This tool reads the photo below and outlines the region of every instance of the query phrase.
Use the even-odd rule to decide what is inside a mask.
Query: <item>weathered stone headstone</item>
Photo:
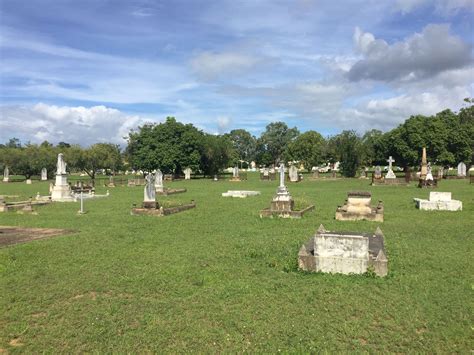
[[[32,180],[30,179],[26,179],[26,184],[32,184]]]
[[[384,246],[384,237],[382,232],[379,227],[374,233],[366,233],[336,232],[326,231],[322,225],[321,225],[314,236],[305,244],[301,247],[298,256],[298,260],[299,268],[306,271],[349,274],[359,274],[367,272],[368,268],[372,267],[376,275],[383,277],[387,275],[388,271],[388,260],[385,253]]]
[[[42,168],[41,173],[41,181],[46,181],[47,179],[47,170],[46,168]]]
[[[457,176],[460,177],[466,177],[466,164],[464,162],[460,162],[457,167]]]
[[[160,169],[157,169],[155,173],[155,175],[153,179],[154,181],[155,191],[158,192],[162,192],[164,191],[163,178],[163,174]],[[151,175],[153,174],[148,174]]]
[[[394,160],[391,155],[387,161],[389,164],[388,171],[386,175],[385,174],[385,179],[395,179],[396,177],[392,169],[392,163],[396,161]]]
[[[189,180],[191,179],[191,175],[192,171],[189,167],[185,169],[184,172],[185,176],[185,180]]]
[[[233,169],[233,176],[234,178],[238,178],[239,176],[239,169],[236,165]]]
[[[366,179],[367,175],[366,177],[366,173],[365,169],[361,169],[360,172],[360,177],[358,178],[362,179]]]
[[[289,180],[292,182],[298,182],[299,180],[298,171],[296,167],[297,166],[292,165],[289,169]]]
[[[150,173],[146,176],[145,181],[146,179],[146,184],[144,188],[144,195],[143,208],[155,208],[157,207],[156,202],[156,177],[151,173]],[[157,172],[158,173],[159,169]]]
[[[317,169],[313,171],[312,176],[313,178],[318,179],[319,177],[319,169],[318,171]]]
[[[65,163],[62,152],[58,154],[57,164],[56,177],[55,184],[51,193],[51,200],[61,202],[69,202],[75,200],[70,187],[67,181],[66,163]]]
[[[9,169],[7,165],[4,169],[3,183],[4,182],[9,182]]]
[[[382,177],[382,170],[380,166],[376,166],[374,173],[374,178],[377,179],[381,179]]]

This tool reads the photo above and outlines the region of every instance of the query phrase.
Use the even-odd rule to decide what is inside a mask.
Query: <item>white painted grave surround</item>
[[[421,210],[429,210],[452,211],[462,211],[462,201],[456,200],[451,200],[451,192],[435,192],[431,191],[429,196],[429,200],[417,198],[414,198],[417,207]]]
[[[228,197],[245,198],[248,196],[253,196],[260,195],[261,192],[259,191],[238,190],[230,190],[222,194],[223,197]]]

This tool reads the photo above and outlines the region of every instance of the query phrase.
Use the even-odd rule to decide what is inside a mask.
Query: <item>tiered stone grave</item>
[[[376,207],[371,207],[371,192],[363,191],[348,192],[348,197],[345,202],[344,205],[337,208],[335,216],[336,220],[348,221],[363,220],[383,222],[384,214],[384,210],[382,201],[379,201]]]

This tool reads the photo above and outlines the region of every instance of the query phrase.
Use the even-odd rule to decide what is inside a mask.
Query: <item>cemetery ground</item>
[[[1,286],[0,349],[9,352],[203,352],[306,352],[311,351],[470,352],[473,347],[473,274],[474,186],[467,180],[442,180],[437,191],[451,191],[454,198],[463,201],[463,212],[429,212],[416,210],[413,197],[427,198],[430,190],[401,186],[369,186],[370,180],[350,179],[304,181],[287,185],[297,205],[315,204],[316,208],[299,220],[259,218],[259,211],[269,205],[279,182],[258,181],[258,174],[249,174],[249,180],[240,182],[197,180],[166,182],[167,187],[188,188],[185,194],[157,197],[158,201],[169,203],[196,201],[196,209],[164,217],[130,216],[131,205],[143,201],[143,186],[109,188],[111,195],[107,198],[85,201],[86,215],[77,215],[79,203],[55,203],[35,208],[39,215],[0,213],[0,226],[70,229],[73,233],[0,248],[0,282]],[[368,274],[347,276],[297,271],[298,248],[314,233],[321,223],[329,230],[374,232],[378,225],[383,230],[390,271],[385,279]],[[372,192],[372,204],[383,199],[385,207],[385,223],[361,221],[351,222],[334,220],[335,211],[352,189]],[[0,194],[17,195],[22,199],[48,192],[48,182],[14,183],[0,184]],[[262,195],[243,199],[222,198],[221,193],[231,189],[258,190]],[[103,194],[107,188],[99,187],[96,193]]]

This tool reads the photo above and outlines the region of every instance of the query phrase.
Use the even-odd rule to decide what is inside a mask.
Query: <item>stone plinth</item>
[[[240,190],[228,190],[227,192],[223,193],[222,194],[223,197],[228,197],[245,198],[249,196],[253,196],[260,195],[260,191],[256,191]]]
[[[57,202],[72,202],[75,200],[73,194],[72,196],[72,191],[67,181],[67,175],[65,174],[59,174],[61,175],[56,175],[56,182],[52,190],[51,195],[51,200]]]
[[[271,205],[269,209],[265,209],[260,211],[260,217],[269,217],[292,218],[301,218],[305,213],[314,209],[314,205],[311,205],[306,208],[302,210],[294,210],[294,201],[291,196],[286,189],[279,188],[277,193],[272,200]]]
[[[372,268],[376,275],[383,277],[387,275],[388,271],[388,260],[385,254],[384,245],[384,237],[382,232],[378,227],[375,233],[330,232],[325,230],[322,224],[315,235],[309,239],[307,243],[302,246],[298,254],[298,262],[300,270],[317,272],[351,274],[362,274]]]
[[[380,201],[376,207],[371,207],[371,196],[370,192],[349,192],[348,197],[344,205],[337,208],[335,218],[339,220],[347,221],[364,220],[383,222],[383,218],[384,210],[382,201]]]
[[[430,192],[429,199],[430,200],[415,198],[414,199],[417,208],[421,210],[429,210],[452,211],[462,211],[462,201],[456,200],[451,200],[451,192]]]

